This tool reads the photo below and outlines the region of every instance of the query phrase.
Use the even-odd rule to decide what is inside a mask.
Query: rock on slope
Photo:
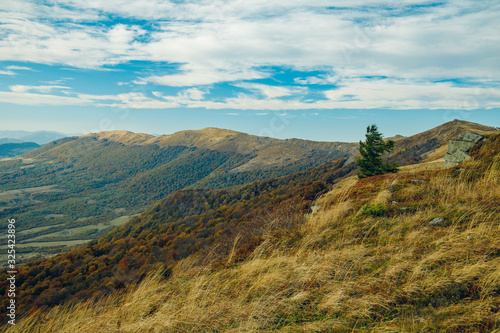
[[[490,134],[500,133],[500,130],[494,127],[487,126],[460,120],[454,120],[424,132],[408,137],[397,137],[395,141],[395,146],[392,157],[400,162],[401,165],[410,164],[415,164],[425,162],[437,162],[444,163],[443,158],[447,151],[450,140],[457,139],[459,135],[464,134],[469,131],[483,135]]]
[[[460,134],[457,140],[450,140],[448,147],[448,151],[444,157],[445,161],[444,167],[447,168],[455,166],[464,161],[470,159],[468,153],[476,144],[485,139],[485,137],[479,134],[468,131],[464,134]]]

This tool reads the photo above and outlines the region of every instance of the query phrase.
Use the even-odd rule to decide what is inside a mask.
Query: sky
[[[180,130],[216,127],[278,138],[298,138],[323,141],[357,141],[363,139],[366,127],[374,122],[385,136],[412,135],[455,119],[460,119],[500,127],[500,2],[496,0],[473,1],[381,0],[190,0],[3,0],[0,4],[0,130],[48,130],[74,134],[123,129],[154,134],[169,134]]]

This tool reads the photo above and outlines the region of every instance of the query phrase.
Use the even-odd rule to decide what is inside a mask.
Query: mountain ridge
[[[3,139],[3,141],[22,142],[34,142],[40,145],[43,145],[55,140],[68,136],[69,135],[60,132],[50,131],[36,131],[34,132],[26,131],[4,130],[0,130],[0,139]]]
[[[154,136],[143,133],[135,133],[128,131],[112,131],[87,134],[83,137],[101,140],[110,140],[127,145],[156,145],[160,147],[185,146],[189,148],[208,149],[226,153],[250,154],[255,155],[249,164],[241,166],[232,172],[250,171],[260,168],[267,168],[284,163],[291,164],[298,161],[314,150],[333,151],[344,151],[348,155],[354,151],[357,144],[344,142],[325,142],[297,139],[288,139],[284,140],[247,134],[242,132],[211,127],[197,130],[185,130],[166,135]]]
[[[199,130],[181,131],[173,134],[156,137],[148,134],[125,131],[100,132],[77,137],[66,137],[47,144],[22,156],[0,160],[0,218],[16,215],[23,221],[19,231],[35,229],[35,233],[24,233],[19,236],[25,244],[33,244],[33,251],[28,253],[30,257],[52,255],[59,252],[64,248],[53,248],[51,244],[74,244],[98,237],[115,226],[126,222],[132,216],[148,209],[151,205],[177,190],[206,188],[217,189],[247,184],[256,181],[280,177],[318,167],[326,163],[348,158],[347,162],[353,162],[358,147],[358,143],[320,142],[297,139],[284,140],[254,136],[245,133],[215,128],[206,128]],[[447,140],[469,129],[495,133],[498,129],[456,120],[407,138],[400,138],[396,143],[395,152],[386,157],[407,168],[413,165],[426,168],[442,168],[445,163],[440,160],[446,152]],[[432,165],[421,164],[430,160],[435,161]]]
[[[71,332],[65,325],[74,323],[86,333],[98,329],[136,331],[140,320],[141,330],[188,331],[210,330],[227,331],[309,331],[314,330],[348,332],[367,331],[491,332],[499,328],[500,298],[499,259],[498,219],[500,134],[495,133],[472,149],[470,160],[455,168],[382,175],[358,180],[354,175],[356,168],[339,160],[299,173],[222,190],[186,189],[173,193],[128,223],[106,235],[57,258],[33,263],[20,269],[19,280],[24,282],[21,297],[23,310],[32,306],[41,307],[20,324],[27,332],[49,327]],[[77,303],[54,307],[70,297]],[[0,286],[5,289],[6,279],[2,276]],[[43,306],[52,307],[47,316]],[[44,314],[45,321],[36,320]]]

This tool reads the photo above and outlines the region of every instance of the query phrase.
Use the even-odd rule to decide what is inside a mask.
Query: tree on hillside
[[[389,140],[384,142],[382,135],[375,124],[367,127],[366,142],[360,142],[360,152],[362,157],[357,159],[356,161],[360,168],[358,175],[359,178],[363,178],[382,174],[398,172],[397,171],[398,164],[391,164],[383,163],[382,156],[385,152],[391,152],[394,147],[394,141]]]

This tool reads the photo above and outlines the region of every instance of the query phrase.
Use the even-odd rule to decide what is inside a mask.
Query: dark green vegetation
[[[355,164],[342,167],[344,159],[287,176],[219,190],[203,189],[187,189],[175,192],[138,217],[87,245],[50,259],[29,263],[20,269],[17,278],[20,291],[19,299],[21,312],[34,308],[59,304],[67,300],[81,300],[94,296],[101,296],[133,284],[142,278],[153,268],[164,267],[166,276],[178,261],[191,256],[194,266],[210,265],[214,267],[236,262],[245,257],[262,242],[265,234],[285,232],[302,221],[304,214],[309,212],[312,201],[327,189],[336,179],[355,173]],[[6,277],[3,273],[0,277],[0,295],[6,291]]]
[[[12,157],[24,154],[33,150],[40,147],[41,146],[33,142],[26,142],[24,143],[8,143],[0,144],[0,158],[3,158]]]
[[[360,153],[362,157],[357,159],[357,163],[361,169],[358,175],[359,179],[371,176],[397,172],[398,164],[383,163],[382,156],[386,153],[392,152],[394,148],[394,141],[390,140],[384,141],[382,134],[378,130],[376,125],[367,126],[366,142],[360,142]]]

